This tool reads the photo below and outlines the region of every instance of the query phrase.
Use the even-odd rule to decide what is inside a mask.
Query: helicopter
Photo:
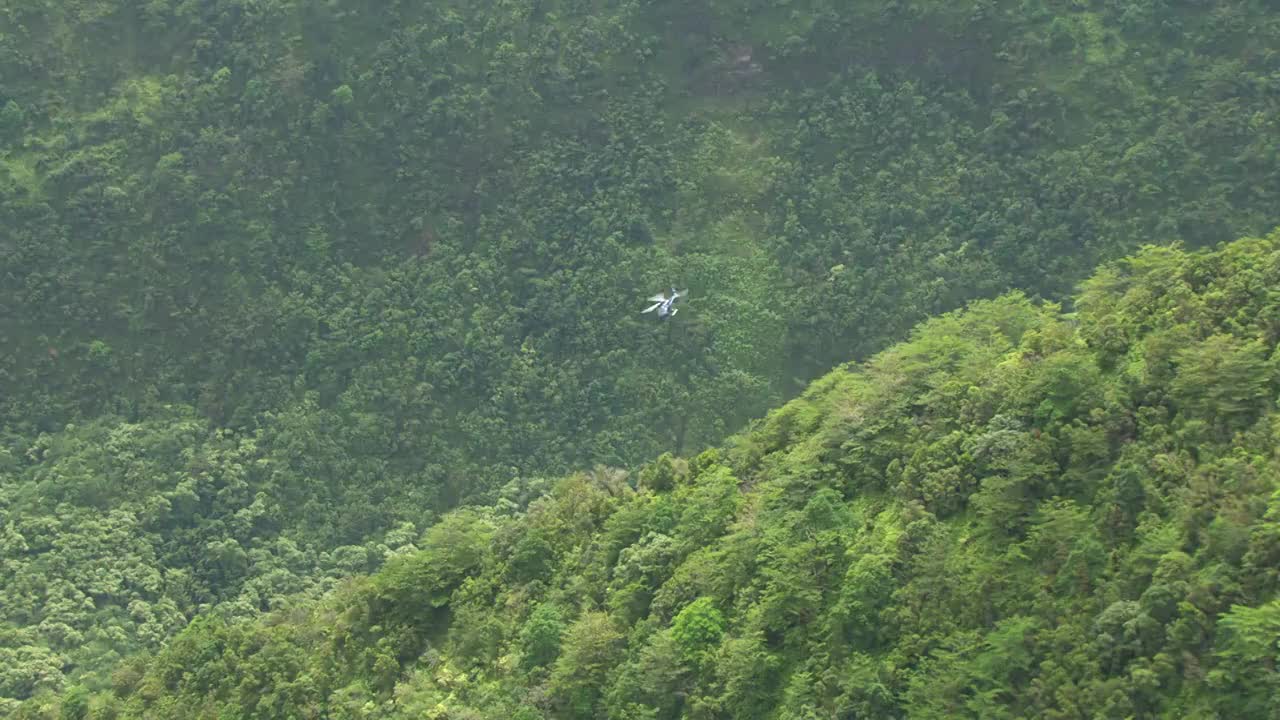
[[[688,294],[688,290],[680,292],[673,286],[669,293],[663,293],[655,295],[648,300],[655,303],[641,312],[648,313],[656,310],[659,319],[666,319],[675,315],[679,311],[674,306],[675,301],[680,298],[684,297]]]

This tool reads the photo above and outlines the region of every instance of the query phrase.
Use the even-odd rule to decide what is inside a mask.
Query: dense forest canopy
[[[1151,247],[1085,282],[1073,314],[1013,293],[925,322],[905,343],[829,374],[750,431],[686,461],[665,454],[633,475],[604,468],[568,476],[544,493],[517,482],[504,489],[498,504],[454,510],[370,577],[353,579],[320,599],[298,599],[258,619],[199,617],[156,656],[125,662],[101,693],[79,685],[58,698],[39,694],[18,717],[211,718],[775,718],[1265,718],[1280,714],[1280,411],[1280,230],[1265,239],[1244,239],[1205,254]]]
[[[716,441],[817,373],[880,348],[927,315],[1014,287],[1061,298],[1097,264],[1155,238],[1201,244],[1269,230],[1279,200],[1276,58],[1280,19],[1260,3],[1079,2],[1055,11],[1039,3],[605,3],[160,2],[24,0],[3,4],[8,30],[0,38],[4,303],[0,422],[24,438],[104,415],[135,422],[168,405],[185,405],[213,426],[269,434],[306,402],[333,415],[335,441],[378,448],[398,472],[446,498],[526,473],[638,461],[665,450],[694,451]],[[638,300],[674,282],[695,290],[685,324],[658,330],[635,314]]]
[[[1280,17],[1264,0],[1012,2],[769,0],[449,3],[343,0],[0,0],[0,712],[44,692],[108,689],[126,657],[157,650],[199,613],[232,624],[330,591],[427,541],[442,513],[461,504],[526,503],[562,476],[590,467],[634,467],[666,452],[694,458],[842,362],[864,359],[905,337],[920,320],[1019,287],[1032,299],[1066,302],[1096,265],[1154,241],[1196,247],[1270,231],[1280,202]],[[645,297],[674,283],[693,291],[676,323],[639,315]],[[1241,359],[1232,377],[1265,377]],[[1205,388],[1204,407],[1235,400]]]

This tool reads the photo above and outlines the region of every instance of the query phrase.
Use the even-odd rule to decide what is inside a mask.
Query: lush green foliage
[[[15,31],[0,38],[4,140],[0,173],[0,260],[8,289],[0,338],[0,422],[24,437],[108,413],[139,422],[167,403],[187,405],[215,426],[254,431],[281,415],[324,413],[326,436],[389,464],[375,471],[445,499],[525,473],[634,462],[665,450],[700,449],[772,405],[792,384],[898,338],[922,317],[1015,287],[1060,297],[1102,258],[1128,253],[1138,238],[1211,242],[1268,229],[1280,200],[1275,91],[1269,52],[1280,38],[1277,17],[1248,2],[1200,5],[1085,3],[1055,14],[1035,3],[712,3],[559,3],[489,2],[461,6],[221,0],[201,3],[12,1],[2,7]],[[674,281],[695,289],[686,323],[659,330],[635,314],[638,299]]]
[[[868,363],[835,370],[748,432],[687,461],[664,457],[635,475],[601,469],[568,477],[531,503],[514,483],[495,507],[455,510],[382,571],[255,620],[200,619],[151,660],[122,666],[110,691],[34,699],[18,714],[39,717],[78,707],[89,717],[634,718],[1272,717],[1280,712],[1280,573],[1280,237],[1280,232],[1197,254],[1153,246],[1085,282],[1073,314],[1014,293],[932,320]]]
[[[529,502],[553,478],[584,467],[630,467],[666,452],[688,456],[715,444],[841,361],[870,356],[926,317],[1013,289],[1062,301],[1100,260],[1122,256],[1142,241],[1201,244],[1268,231],[1280,202],[1280,99],[1274,65],[1280,18],[1257,0],[1079,0],[1073,3],[807,0],[369,2],[358,0],[0,0],[0,654],[0,703],[75,685],[99,692],[122,657],[159,647],[200,611],[230,623],[376,568],[458,503]],[[1175,334],[1151,341],[1173,359],[1151,379],[1198,416],[1206,443],[1248,427],[1269,392],[1269,355],[1231,327],[1192,343]],[[618,545],[619,574],[583,585],[608,588],[603,611],[623,628],[652,604],[663,563],[710,542],[738,512],[735,473],[705,472],[677,526],[642,527],[646,545]],[[553,671],[563,661],[593,668],[612,645],[570,653],[552,639],[614,626],[552,598],[525,635],[524,671],[545,670],[555,706],[587,707],[620,693],[598,676]],[[685,632],[655,645],[704,670],[719,626],[745,668],[757,657],[719,604],[686,617]],[[966,451],[958,438],[899,468],[934,513],[961,508],[971,477],[934,466]],[[568,522],[519,538],[510,581],[531,582],[558,566]],[[1075,417],[1090,372],[1068,363],[1040,385],[1043,418]],[[694,291],[678,322],[660,326],[637,314],[643,297],[674,282]],[[1015,532],[1025,488],[1012,480],[972,504]],[[1006,475],[1043,472],[1045,457],[992,452],[988,464]],[[1106,362],[1129,362],[1126,331],[1097,320]],[[685,472],[673,460],[640,473],[652,489],[670,491]],[[636,656],[674,689],[683,677],[654,650]],[[867,559],[858,571],[879,588],[890,566]],[[857,595],[849,612],[870,618],[879,597]],[[1265,608],[1251,607],[1238,626],[1267,627]],[[478,649],[497,641],[489,630],[469,636]],[[741,679],[739,698],[770,686]],[[1233,295],[1211,307],[1252,307]]]

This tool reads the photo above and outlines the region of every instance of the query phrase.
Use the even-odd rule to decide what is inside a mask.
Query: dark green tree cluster
[[[664,456],[631,474],[602,467],[562,479],[547,491],[513,482],[495,505],[454,510],[374,575],[353,580],[318,600],[304,599],[255,620],[202,616],[153,657],[122,663],[106,691],[39,695],[17,710],[18,717],[153,718],[772,718],[1263,718],[1280,713],[1280,532],[1280,236],[1279,232],[1198,253],[1154,246],[1103,269],[1082,285],[1073,313],[1011,293],[932,320],[866,363],[836,369],[746,433],[688,460]]]
[[[532,469],[558,472],[707,446],[831,365],[881,348],[925,316],[1012,288],[1061,297],[1100,260],[1133,250],[1133,237],[1205,243],[1268,229],[1280,199],[1271,57],[1279,21],[1256,4],[1082,3],[1054,12],[1038,3],[916,2],[850,8],[839,2],[641,3],[471,3],[465,7],[236,0],[191,3],[27,0],[2,6],[13,32],[0,36],[0,216],[5,293],[0,329],[0,423],[26,438],[109,413],[136,422],[169,403],[187,405],[213,426],[250,431],[315,399],[354,441],[378,444],[447,495]],[[694,287],[696,309],[673,335],[638,322],[634,302],[671,282]],[[449,452],[450,480],[423,466]]]

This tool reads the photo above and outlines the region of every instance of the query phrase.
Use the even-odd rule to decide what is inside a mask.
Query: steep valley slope
[[[1014,718],[1264,718],[1280,712],[1277,643],[1280,631],[1280,231],[1196,253],[1154,246],[1100,270],[1081,287],[1073,313],[1011,293],[923,323],[904,341],[864,363],[840,367],[726,445],[685,460],[665,455],[632,474],[600,467],[541,488],[513,482],[496,504],[455,509],[371,576],[354,578],[320,599],[300,599],[256,620],[201,616],[158,654],[122,663],[107,689],[42,696],[23,705],[18,717],[277,718]]]

